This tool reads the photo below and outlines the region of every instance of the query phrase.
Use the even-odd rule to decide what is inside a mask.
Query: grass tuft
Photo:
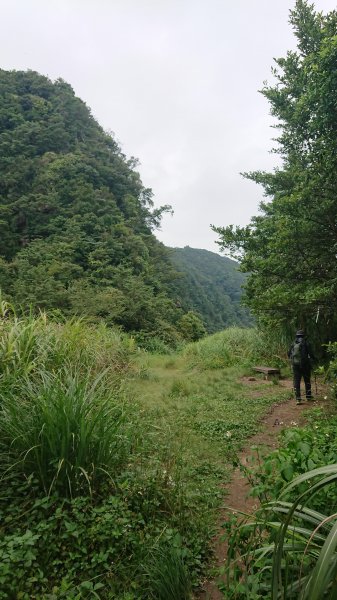
[[[184,559],[184,550],[178,546],[166,546],[162,545],[154,551],[147,569],[147,575],[149,587],[149,598],[156,600],[190,600],[192,596],[192,587],[186,563]]]

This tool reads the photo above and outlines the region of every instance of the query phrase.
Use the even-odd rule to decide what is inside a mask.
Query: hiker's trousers
[[[309,366],[301,367],[293,364],[293,375],[294,389],[296,397],[296,401],[301,399],[301,391],[300,387],[302,376],[304,381],[306,398],[311,399],[312,398],[311,385],[311,368],[309,364]]]

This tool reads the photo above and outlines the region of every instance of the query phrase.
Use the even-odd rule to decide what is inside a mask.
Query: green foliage
[[[271,598],[271,600],[284,599],[320,600],[324,598],[334,599],[336,592],[336,554],[337,542],[336,531],[337,527],[336,514],[321,513],[308,507],[314,503],[317,491],[324,492],[337,482],[337,464],[309,471],[298,477],[289,485],[284,488],[279,498],[272,502],[262,505],[250,523],[241,523],[231,541],[227,573],[226,598],[241,599],[249,597],[254,599]],[[296,490],[294,501],[286,501],[288,494]],[[307,484],[304,492],[300,493],[298,489],[303,483]],[[241,552],[239,559],[236,553],[239,548]]]
[[[149,597],[154,600],[187,600],[191,599],[192,588],[190,579],[185,564],[185,552],[181,547],[179,537],[174,545],[169,547],[162,545],[158,548],[151,561],[148,568],[149,590]]]
[[[177,324],[180,331],[184,339],[188,341],[196,341],[205,336],[206,332],[205,328],[199,316],[192,311],[189,311],[181,317]]]
[[[297,0],[294,10],[290,12],[290,20],[297,38],[298,51],[289,51],[285,58],[277,59],[273,75],[277,79],[274,86],[265,85],[261,92],[269,101],[272,115],[276,118],[280,133],[276,150],[284,162],[272,173],[254,172],[245,175],[262,186],[270,200],[260,203],[261,214],[253,218],[247,227],[214,228],[220,234],[220,245],[241,259],[241,269],[249,274],[246,290],[246,302],[260,321],[270,328],[280,328],[286,331],[301,326],[321,340],[335,339],[337,334],[336,311],[336,230],[332,225],[336,218],[335,196],[337,165],[336,116],[335,101],[337,90],[336,64],[337,50],[337,12],[333,11],[324,16],[305,0]]]
[[[202,432],[206,436],[212,439],[218,439],[228,444],[231,449],[233,443],[238,442],[242,443],[255,433],[257,432],[258,428],[257,424],[253,422],[244,423],[227,419],[217,419],[215,420],[211,420],[207,422],[201,422],[196,424],[196,428]]]
[[[172,397],[176,397],[189,396],[191,393],[191,389],[185,379],[177,379],[175,380],[174,380],[171,386],[170,392],[170,396]]]
[[[252,330],[230,330],[224,334],[231,351],[235,351],[236,366],[229,370],[209,370],[193,365],[190,343],[188,353],[163,356],[141,352],[135,339],[101,323],[95,326],[80,319],[58,321],[59,314],[17,316],[12,306],[0,299],[0,524],[0,599],[88,598],[142,600],[150,598],[190,598],[195,587],[205,574],[205,566],[212,554],[210,542],[214,533],[215,511],[223,497],[218,485],[228,477],[228,465],[223,461],[256,427],[260,417],[270,405],[284,398],[284,393],[274,396],[275,388],[256,382],[253,397],[241,377],[251,356],[261,347]],[[225,436],[225,427],[230,427],[231,436]],[[206,338],[194,345],[208,345]],[[243,361],[238,350],[241,343]]]
[[[234,325],[241,326],[249,326],[253,323],[248,311],[241,306],[242,286],[247,278],[238,270],[238,263],[209,251],[195,249],[188,247],[171,249],[171,259],[178,272],[181,272],[181,276],[175,280],[171,286],[173,290],[173,295],[185,311],[195,311],[200,315],[207,328],[208,333],[212,333]]]
[[[55,488],[64,496],[74,496],[85,493],[98,493],[108,477],[115,477],[127,463],[134,442],[135,430],[130,412],[125,410],[119,401],[117,405],[113,393],[109,389],[109,382],[102,377],[83,377],[66,369],[63,373],[49,376],[45,373],[35,377],[33,382],[26,378],[11,392],[6,386],[4,392],[0,392],[0,402],[3,410],[0,421],[1,451],[6,457],[1,469],[15,470],[23,473],[27,478],[31,475],[38,480],[45,494],[49,494]]]
[[[322,371],[325,371],[325,380],[329,383],[331,395],[336,399],[337,397],[337,382],[336,384],[337,378],[337,344],[335,341],[334,343],[330,342],[326,347],[329,360],[327,365],[326,365],[325,369],[321,368]]]
[[[195,489],[195,477],[186,485],[187,472],[183,470],[177,449],[169,431],[142,409],[128,385],[137,370],[132,361],[145,359],[133,339],[101,324],[97,328],[76,319],[62,323],[49,319],[43,314],[18,318],[9,303],[0,300],[0,511],[0,598],[20,597],[24,599],[111,597],[133,599],[190,597],[190,591],[200,578],[209,552],[210,514],[204,515],[204,506],[215,506],[215,484],[207,482],[202,492]],[[137,386],[144,378],[140,371]]]
[[[0,599],[7,599],[17,594],[27,600],[34,596],[40,600],[48,597],[65,598],[86,598],[97,592],[99,598],[118,597],[129,590],[132,598],[164,597],[169,598],[174,596],[156,596],[157,589],[166,585],[169,578],[172,591],[180,584],[181,598],[187,598],[191,583],[188,573],[193,562],[192,552],[182,545],[182,540],[176,528],[165,528],[160,511],[164,493],[163,482],[158,479],[149,496],[144,485],[143,490],[145,498],[141,498],[139,486],[132,486],[125,478],[114,494],[107,494],[100,503],[93,504],[89,498],[83,496],[67,501],[56,496],[39,497],[32,483],[9,483],[5,493],[0,494],[0,515],[4,518],[0,543]],[[167,570],[160,575],[160,566],[164,553],[165,548]],[[160,535],[161,541],[160,549],[155,542]],[[166,502],[166,519],[170,519]],[[12,501],[8,507],[8,496]]]
[[[337,462],[337,443],[335,434],[337,423],[337,418],[333,416],[325,417],[319,413],[313,413],[308,426],[302,428],[294,427],[290,429],[285,429],[280,435],[281,448],[258,461],[253,493],[261,499],[277,497],[286,483],[292,480],[296,477],[314,469]],[[319,492],[315,497],[315,509],[324,511],[334,504],[336,499],[334,490],[326,490],[323,497]],[[305,491],[305,486],[299,486],[299,492]]]
[[[258,454],[256,464],[245,470],[253,487],[253,495],[259,498],[261,505],[254,517],[236,517],[226,525],[230,542],[227,566],[226,598],[241,599],[249,597],[254,599],[271,598],[334,598],[335,558],[334,532],[335,528],[337,443],[335,434],[337,421],[336,416],[325,416],[316,411],[311,417],[308,427],[287,429],[281,433],[281,447],[267,456]],[[328,548],[333,552],[330,560]]]
[[[0,322],[0,439],[0,473],[3,479],[14,472],[38,480],[44,493],[50,493],[55,488],[65,496],[74,496],[84,493],[97,493],[108,477],[115,476],[128,461],[135,434],[132,428],[133,421],[131,410],[118,399],[121,376],[131,359],[132,345],[127,346],[122,337],[102,328],[99,348],[97,335],[82,323],[74,321],[62,327],[49,323],[45,316],[20,320],[14,317]],[[102,345],[104,332],[106,344],[103,351]]]
[[[179,337],[175,325],[182,313],[168,296],[167,287],[175,276],[167,250],[153,235],[153,230],[159,225],[161,214],[170,208],[153,209],[152,193],[142,185],[134,159],[127,160],[113,138],[102,130],[84,103],[74,95],[72,88],[60,79],[54,82],[32,71],[22,72],[0,70],[1,105],[0,116],[0,284],[6,296],[24,309],[57,309],[68,315],[84,315],[96,322],[103,320],[111,325],[121,325],[124,330],[137,332],[141,330],[159,336],[162,329],[172,330],[171,338]]]

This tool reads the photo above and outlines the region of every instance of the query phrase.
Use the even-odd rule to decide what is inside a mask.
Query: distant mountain
[[[191,248],[187,246],[183,248],[171,248],[171,259],[176,270],[182,274],[180,278],[173,283],[175,299],[184,310],[193,310],[199,313],[209,333],[213,333],[217,331],[233,325],[244,326],[252,326],[253,320],[248,310],[240,305],[242,293],[242,286],[245,281],[246,276],[238,271],[238,263],[228,258],[206,250]]]

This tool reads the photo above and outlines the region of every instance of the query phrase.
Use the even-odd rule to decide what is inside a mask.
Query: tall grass
[[[247,329],[232,327],[205,338],[196,343],[190,344],[185,348],[185,354],[191,365],[206,369],[230,367],[236,365],[244,365],[262,361],[268,366],[278,366],[283,364],[286,360],[287,342],[279,337],[273,337],[262,332],[254,328]]]
[[[49,319],[45,315],[18,317],[8,304],[0,302],[0,510],[3,534],[0,540],[0,597],[28,597],[44,598],[50,595],[78,597],[103,597],[182,599],[190,598],[191,580],[195,581],[200,569],[201,540],[206,538],[206,525],[189,519],[195,508],[180,481],[180,462],[173,452],[170,436],[143,414],[132,397],[128,375],[132,373],[136,347],[132,339],[102,325],[91,327],[85,321],[74,319],[60,323]],[[174,541],[178,535],[180,540],[179,548]]]
[[[192,590],[191,579],[186,565],[184,559],[182,547],[162,545],[155,549],[147,568],[148,590],[148,598],[154,600],[190,600],[192,597]]]
[[[130,420],[126,420],[123,404],[115,398],[108,388],[104,375],[92,379],[90,375],[83,377],[66,368],[61,375],[42,372],[32,380],[22,378],[22,389],[6,390],[6,394],[0,394],[2,409],[0,419],[0,427],[1,469],[4,477],[20,471],[27,477],[32,476],[38,480],[45,493],[49,494],[56,489],[64,496],[93,493],[99,489],[100,485],[108,474],[112,479],[127,462],[132,443]]]
[[[118,332],[102,327],[92,329],[82,321],[74,320],[61,324],[49,322],[46,316],[19,318],[10,315],[3,302],[2,306],[3,318],[0,322],[0,475],[2,479],[17,473],[37,480],[44,492],[49,494],[56,489],[65,496],[96,492],[106,478],[113,478],[126,462],[132,445],[132,408],[124,401],[120,390],[122,379],[129,365],[134,346],[132,341]]]

